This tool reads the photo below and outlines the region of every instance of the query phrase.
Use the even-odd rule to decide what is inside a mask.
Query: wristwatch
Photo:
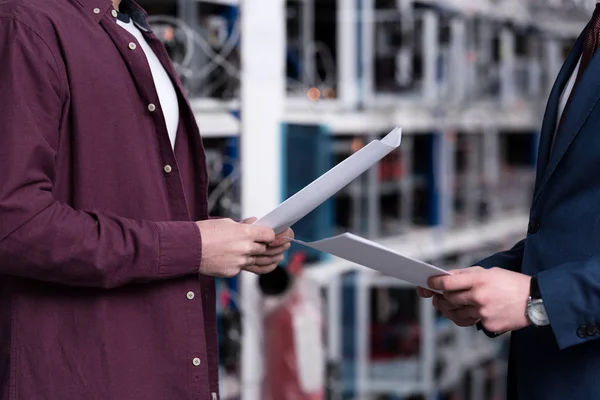
[[[526,310],[526,315],[533,325],[537,327],[547,326],[550,324],[549,320],[539,288],[537,277],[532,277],[530,284],[530,295],[528,299]]]

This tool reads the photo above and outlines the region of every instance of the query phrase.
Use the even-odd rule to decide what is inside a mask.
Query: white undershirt
[[[135,37],[140,45],[146,56],[151,71],[161,107],[164,117],[170,141],[173,148],[174,149],[179,120],[179,110],[178,101],[175,89],[171,80],[168,74],[155,54],[146,41],[142,33],[131,20],[127,23],[117,19],[117,23]]]
[[[559,123],[564,112],[567,103],[574,87],[575,82],[577,77],[581,62],[581,57],[571,76],[567,84],[564,89],[559,102],[557,128],[558,126],[558,121]]]

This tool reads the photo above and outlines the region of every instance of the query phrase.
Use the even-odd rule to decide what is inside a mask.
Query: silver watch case
[[[527,302],[526,315],[533,325],[539,327],[543,326],[547,326],[550,324],[549,320],[544,304],[543,299],[533,299],[529,297]]]

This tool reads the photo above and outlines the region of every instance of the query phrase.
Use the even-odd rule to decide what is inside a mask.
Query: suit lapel
[[[577,135],[581,130],[596,105],[600,99],[600,79],[598,78],[600,71],[600,52],[596,52],[589,65],[583,74],[580,81],[574,89],[572,98],[568,108],[565,112],[562,123],[557,132],[553,148],[548,161],[548,164],[543,173],[540,184],[534,199],[534,205],[541,193]]]
[[[600,99],[600,52],[596,52],[589,65],[583,74],[580,81],[574,89],[572,98],[568,108],[565,112],[562,123],[557,132],[553,148],[548,161],[548,164],[544,171],[543,176],[537,195],[538,196],[554,172],[575,138],[589,117],[592,111]]]
[[[571,50],[560,71],[550,94],[545,113],[541,130],[539,147],[538,151],[537,174],[535,193],[539,193],[544,174],[550,157],[552,141],[556,130],[558,114],[558,108],[562,94],[577,64],[582,53],[585,29]]]

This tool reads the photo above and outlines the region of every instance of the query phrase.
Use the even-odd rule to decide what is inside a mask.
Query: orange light
[[[332,88],[327,88],[323,90],[323,97],[326,99],[334,99],[336,94],[334,89]]]
[[[477,62],[477,53],[474,52],[474,51],[470,51],[466,53],[466,59],[469,63],[473,64]]]
[[[165,30],[164,35],[164,39],[167,41],[172,41],[174,38],[174,30],[172,27],[169,27]]]
[[[312,88],[307,91],[307,96],[310,101],[315,101],[319,100],[320,96],[320,90],[316,88]]]
[[[363,148],[364,147],[364,143],[362,139],[360,138],[354,138],[351,143],[351,150],[352,152],[356,152]]]

